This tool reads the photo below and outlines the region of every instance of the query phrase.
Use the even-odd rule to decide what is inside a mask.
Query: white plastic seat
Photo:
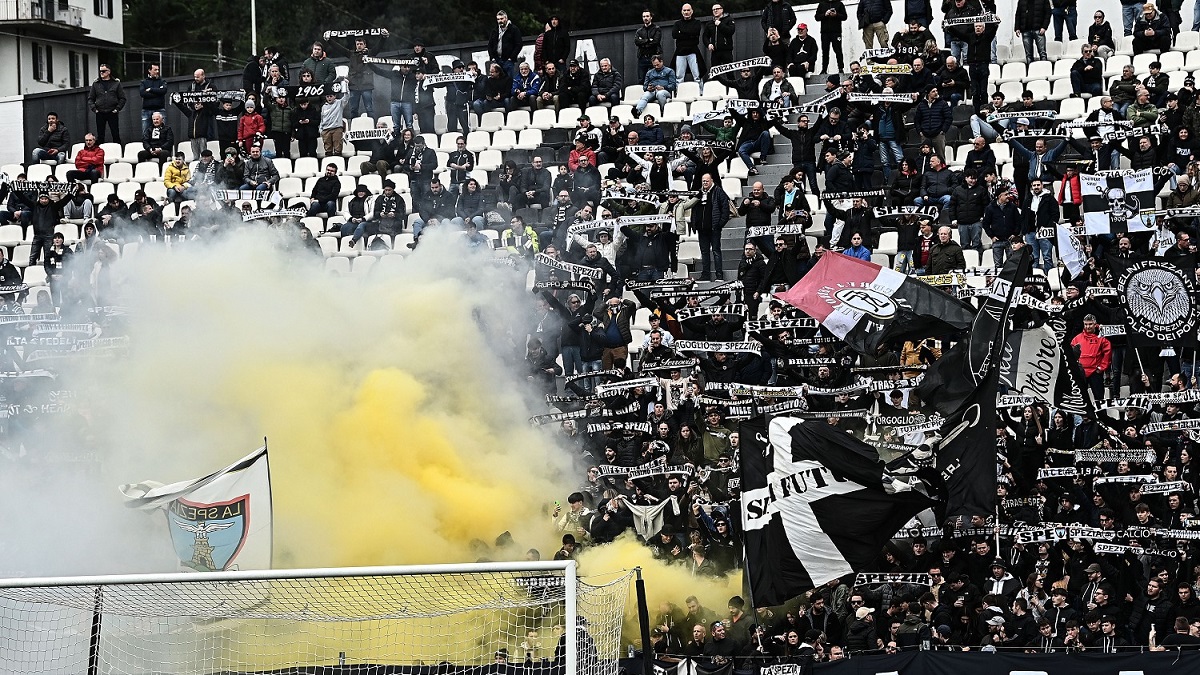
[[[555,112],[552,108],[544,108],[539,110],[534,111],[530,121],[529,128],[540,130],[548,130],[553,128],[557,122],[557,116]]]
[[[364,275],[378,262],[378,257],[371,255],[363,255],[355,258],[352,262],[351,269],[352,274],[357,275]]]
[[[346,276],[350,274],[351,270],[349,258],[336,256],[326,258],[325,263],[325,271],[334,275],[341,276]]]
[[[449,153],[457,150],[457,140],[463,137],[462,132],[455,132],[442,134],[439,138],[439,143],[437,150]]]
[[[538,128],[529,128],[521,131],[517,139],[516,144],[512,147],[519,149],[535,150],[541,146],[543,141],[542,130]],[[545,110],[537,112],[553,112]]]
[[[626,101],[638,101],[645,92],[644,86],[641,84],[626,84],[621,100]]]
[[[161,204],[167,197],[167,189],[164,183],[160,180],[156,181],[151,181],[144,184],[143,189],[147,196],[156,202]]]
[[[117,184],[117,188],[116,193],[119,199],[127,203],[132,202],[137,191],[142,189],[139,183],[132,181],[128,181]]]
[[[879,242],[874,252],[880,254],[894,255],[898,253],[898,232],[882,232],[879,238]]]
[[[612,107],[609,115],[618,117],[621,124],[626,125],[634,121],[633,112],[633,106],[629,104],[619,104]]]
[[[1054,66],[1049,79],[1055,81],[1062,79],[1067,79],[1069,81],[1071,69],[1074,63],[1074,61],[1070,59],[1061,59],[1054,62]]]
[[[1045,79],[1031,81],[1025,84],[1026,89],[1034,94],[1033,101],[1043,101],[1049,99],[1051,95],[1051,86],[1049,81]]]
[[[604,124],[606,124],[610,116],[609,107],[601,105],[594,105],[587,108],[585,112],[594,125],[598,126]]]
[[[1028,84],[1036,81],[1048,81],[1053,73],[1053,61],[1034,61],[1028,65],[1026,75],[1022,80]]]
[[[700,92],[699,83],[691,81],[678,83],[675,96],[675,100],[689,103],[700,98]]]
[[[24,240],[24,230],[22,226],[15,224],[0,225],[0,246],[7,247],[12,247],[17,245]]]
[[[1021,82],[1026,79],[1027,71],[1026,65],[1023,61],[1006,63],[1001,67],[1001,74],[997,81],[1000,84],[1015,82]]]
[[[1066,79],[1061,79],[1046,83],[1051,85],[1051,90],[1049,96],[1049,100],[1067,101],[1065,100],[1079,101],[1081,110],[1083,106],[1083,99],[1074,99],[1070,98],[1073,91],[1070,80]],[[1063,116],[1066,114],[1061,108],[1057,119],[1074,119],[1073,117],[1069,118]]]
[[[1158,58],[1162,67],[1162,72],[1170,72],[1183,70],[1185,61],[1184,52],[1180,51],[1169,51],[1161,54]],[[1179,50],[1178,45],[1174,49]]]
[[[1062,100],[1059,114],[1056,119],[1067,121],[1071,121],[1085,116],[1086,112],[1086,105],[1084,99],[1074,98],[1066,98]],[[1055,82],[1055,93],[1057,93],[1061,83],[1066,82],[1068,91],[1070,89],[1070,85],[1069,81],[1061,80]]]
[[[476,128],[481,131],[494,132],[504,127],[505,121],[505,116],[503,112],[495,110],[484,112]]]
[[[161,179],[163,169],[157,162],[141,162],[136,165],[134,170],[133,179],[143,183],[154,181]]]
[[[1005,94],[1005,100],[1014,101],[1019,101],[1024,88],[1023,84],[1018,81],[1010,81],[1002,83],[999,87],[999,91]]]
[[[138,155],[143,149],[141,142],[132,142],[124,145],[121,161],[127,162],[132,164],[136,164]]]
[[[27,180],[36,182],[45,181],[53,172],[53,166],[45,164],[31,164],[25,172],[27,176]]]
[[[509,112],[502,128],[511,130],[515,132],[527,128],[531,125],[531,112],[528,110],[521,109]]]
[[[312,157],[301,157],[294,161],[291,173],[292,176],[300,178],[309,178],[324,174],[319,159]]]
[[[120,161],[123,153],[122,145],[112,142],[107,142],[100,145],[105,155],[105,164],[112,164]]]
[[[115,192],[115,188],[114,184],[106,182],[99,182],[92,185],[89,191],[93,197],[94,204],[101,207],[106,201],[108,196]]]
[[[688,107],[686,103],[678,100],[668,101],[662,112],[661,118],[659,118],[661,122],[672,123],[678,123],[691,119],[688,113]]]
[[[486,149],[479,153],[475,164],[476,168],[491,171],[498,170],[503,163],[503,156],[500,150],[496,149]]]
[[[288,198],[295,198],[305,194],[303,180],[295,176],[289,176],[280,179],[278,186],[278,190],[283,197]]]
[[[721,101],[729,96],[729,89],[719,82],[710,81],[705,83],[703,92],[698,98],[705,100],[715,101]]]
[[[350,120],[350,131],[365,131],[373,129],[375,126],[375,121],[365,115],[361,115]]]
[[[16,246],[13,251],[12,255],[10,259],[13,265],[19,268],[27,268],[32,247],[27,243],[23,243]]]
[[[689,120],[696,115],[704,113],[711,112],[715,109],[714,102],[706,100],[696,100],[689,105]]]
[[[491,142],[491,134],[487,131],[477,130],[470,132],[467,136],[467,149],[473,152],[477,153],[490,148]]]
[[[1104,77],[1120,76],[1124,66],[1132,63],[1132,58],[1128,55],[1118,53],[1111,56],[1105,61]]]
[[[504,151],[514,148],[517,142],[516,133],[511,129],[502,129],[495,132],[492,137],[491,147],[497,150]]]
[[[660,120],[662,117],[662,111],[660,105],[656,102],[651,102],[644,108],[642,112],[635,121],[640,121],[648,115],[653,116],[656,120]]]
[[[24,268],[23,279],[24,283],[31,287],[48,286],[48,280],[44,265],[39,264],[32,266],[28,266]],[[26,255],[26,262],[29,260]]]
[[[583,112],[577,107],[570,107],[562,109],[559,113],[557,120],[554,126],[561,129],[575,129],[578,125],[578,121]],[[592,121],[593,126],[602,125],[607,118],[605,115]]]

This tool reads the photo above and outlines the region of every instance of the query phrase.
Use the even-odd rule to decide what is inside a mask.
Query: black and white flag
[[[1141,211],[1155,209],[1153,169],[1146,168],[1125,176],[1107,176],[1096,174],[1080,174],[1083,220],[1088,235],[1139,232],[1154,229],[1151,217],[1143,218]]]
[[[1135,346],[1170,346],[1182,339],[1194,344],[1198,318],[1194,302],[1195,285],[1190,277],[1179,267],[1165,260],[1157,259],[1135,261],[1109,256],[1110,269],[1117,277],[1117,300],[1125,312],[1127,335]]]
[[[915,515],[933,504],[930,499],[907,482],[889,474],[874,448],[822,421],[806,422],[790,417],[758,417],[741,423],[742,451],[741,455],[742,521],[745,534],[746,572],[755,606],[776,606],[797,595],[846,574],[869,570],[885,542]]]

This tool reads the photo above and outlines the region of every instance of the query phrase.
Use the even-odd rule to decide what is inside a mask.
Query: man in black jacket
[[[1058,223],[1060,210],[1059,205],[1052,194],[1045,190],[1042,180],[1035,179],[1030,182],[1029,192],[1022,205],[1022,232],[1025,242],[1031,249],[1033,256],[1033,263],[1037,264],[1040,255],[1042,269],[1047,272],[1053,267],[1052,256],[1052,243],[1050,239],[1038,239],[1037,234],[1039,228],[1052,228]]]
[[[684,4],[681,8],[681,19],[675,23],[672,29],[672,36],[675,42],[675,73],[678,81],[682,82],[685,76],[685,70],[690,70],[695,81],[699,83],[701,93],[703,93],[703,81],[701,77],[701,34],[704,27],[694,17],[692,4]]]
[[[656,222],[645,223],[643,231],[639,232],[629,226],[621,226],[621,231],[625,236],[629,250],[627,257],[636,281],[656,281],[664,276],[669,266],[671,243],[669,234],[663,231],[660,224]]]
[[[647,9],[642,12],[642,20],[643,24],[635,33],[634,42],[638,52],[638,59],[637,82],[644,82],[646,72],[651,66],[651,59],[654,55],[662,53],[662,29],[654,23],[652,11]]]
[[[498,63],[510,79],[515,79],[517,75],[517,64],[523,44],[523,37],[518,27],[510,21],[508,15],[503,9],[496,13],[497,29],[488,37],[488,53],[491,60]]]
[[[99,77],[92,84],[87,96],[88,106],[94,114],[97,130],[97,144],[104,144],[106,130],[111,129],[114,143],[122,144],[119,128],[119,114],[126,104],[126,99],[120,79],[112,77],[109,65],[101,63],[99,67]]]
[[[752,184],[751,194],[740,201],[738,205],[738,214],[746,217],[746,228],[771,225],[772,216],[775,209],[775,202],[773,197],[765,192],[763,184],[757,181]],[[759,250],[768,250],[772,240],[770,235],[761,235],[759,236],[747,237],[748,241],[753,241]]]
[[[29,208],[29,219],[33,232],[29,262],[29,267],[36,266],[44,250],[49,255],[55,227],[61,219],[63,209],[71,200],[72,194],[57,195],[53,196],[46,192],[40,192],[35,197],[30,193],[19,191],[14,191],[15,198]]]
[[[1016,7],[1014,28],[1016,33],[1022,40],[1027,63],[1034,61],[1034,46],[1036,43],[1038,54],[1038,60],[1048,61],[1046,47],[1046,31],[1050,25],[1051,9],[1050,0],[1018,0]]]
[[[981,239],[983,214],[990,200],[987,190],[979,181],[976,173],[968,170],[964,175],[964,181],[952,190],[950,204],[950,224],[958,228],[962,248],[974,250],[981,254],[983,250]]]
[[[712,7],[713,21],[705,24],[701,42],[708,54],[710,67],[730,63],[733,59],[735,24],[733,19],[725,14],[723,7],[718,3],[714,3]],[[679,70],[676,76],[680,76]]]

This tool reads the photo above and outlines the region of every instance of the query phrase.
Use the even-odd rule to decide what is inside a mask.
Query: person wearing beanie
[[[264,119],[258,110],[255,100],[251,98],[245,102],[245,114],[241,116],[238,125],[237,140],[247,152],[266,132],[266,125]]]

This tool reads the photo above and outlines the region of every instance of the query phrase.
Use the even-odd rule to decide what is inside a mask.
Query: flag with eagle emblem
[[[1111,171],[1080,175],[1083,220],[1088,235],[1141,232],[1154,229],[1151,218],[1143,218],[1141,211],[1155,209],[1155,195],[1153,169],[1147,168],[1135,171]]]
[[[1196,339],[1197,317],[1195,312],[1194,283],[1182,269],[1171,262],[1158,258],[1139,260],[1109,256],[1108,261],[1116,280],[1117,298],[1126,316],[1126,335],[1134,347],[1144,347],[1194,345]]]

